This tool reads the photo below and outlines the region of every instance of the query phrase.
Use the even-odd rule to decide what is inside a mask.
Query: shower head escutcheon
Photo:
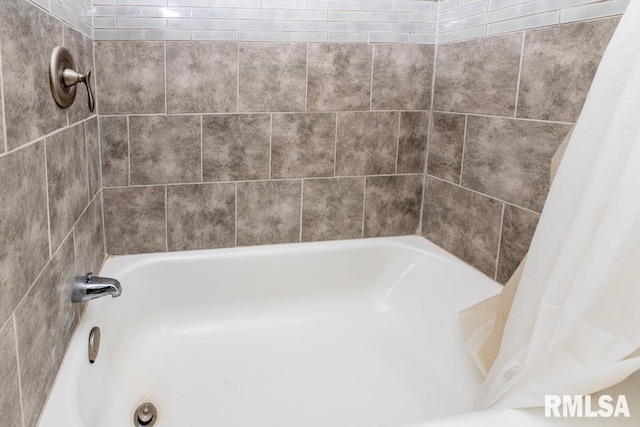
[[[91,112],[95,111],[95,103],[91,81],[91,70],[83,74],[76,71],[75,63],[71,54],[64,46],[57,46],[53,51],[51,56],[49,70],[49,79],[51,91],[56,104],[63,109],[71,106],[74,102],[78,83],[84,83],[87,89],[88,95],[88,105]]]

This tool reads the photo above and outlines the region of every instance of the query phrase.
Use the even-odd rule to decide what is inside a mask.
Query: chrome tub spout
[[[72,302],[85,302],[90,300],[108,295],[110,295],[114,298],[120,296],[122,292],[121,285],[117,279],[103,277],[93,276],[93,273],[89,273],[85,276],[76,276],[73,281],[72,286]]]

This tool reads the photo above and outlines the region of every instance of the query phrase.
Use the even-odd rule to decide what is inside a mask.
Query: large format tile
[[[270,134],[270,116],[266,114],[245,114],[241,115],[216,115],[203,117],[203,181],[253,180],[269,178]]]
[[[74,229],[74,240],[76,259],[76,265],[79,273],[84,274],[90,272],[98,273],[102,266],[105,257],[103,224],[102,217],[102,197],[97,196],[92,201],[78,221]]]
[[[38,420],[63,359],[68,344],[71,338],[78,320],[77,313],[70,297],[70,284],[76,274],[74,254],[73,239],[69,236],[51,260],[26,297],[17,308],[16,319],[22,395],[22,402],[24,410],[25,426],[36,426]]]
[[[429,126],[429,113],[425,112],[400,112],[400,123],[397,162],[397,173],[422,173],[424,168],[425,152],[427,145],[427,141]]]
[[[168,42],[166,48],[167,96],[167,112],[172,113],[200,113],[233,112],[237,110],[238,43],[196,42]]]
[[[601,58],[618,23],[619,17],[599,20],[558,25],[534,30],[528,30],[525,39],[523,62],[518,104],[518,117],[546,120],[572,122],[576,121],[587,95]]]
[[[362,237],[364,190],[364,184],[365,178],[327,178],[304,180],[302,222],[302,241],[336,240]]]
[[[528,251],[534,233],[540,216],[541,215],[507,204],[505,206],[502,228],[502,233],[496,280],[502,283],[506,283],[514,272]]]
[[[9,320],[0,331],[0,384],[2,384],[2,393],[0,393],[0,414],[2,414],[2,419],[3,425],[10,426],[22,426],[22,421],[19,382],[19,374],[18,370],[13,321]]]
[[[95,94],[95,78],[96,72],[94,62],[94,53],[93,42],[90,38],[64,24],[64,35],[65,45],[72,55],[76,66],[76,71],[81,73],[92,72],[91,85],[94,91],[94,100],[96,99]],[[78,121],[90,117],[93,113],[89,109],[87,89],[84,84],[77,84],[76,97],[74,102],[68,109],[69,119],[72,124]]]
[[[494,277],[498,252],[502,207],[502,203],[496,200],[434,178],[428,177],[424,204],[423,225],[423,235],[430,240],[472,265],[492,278]]]
[[[171,186],[167,186],[167,228],[168,250],[176,250],[211,249],[213,248],[230,247],[235,246],[235,183],[225,183],[223,184],[202,184]]]
[[[294,242],[298,242],[300,237],[301,193],[301,180],[289,180],[285,181],[251,182],[237,183],[237,246]]]
[[[157,113],[165,113],[165,75],[164,42],[145,42],[103,41],[95,43],[97,92],[100,114]]]
[[[8,149],[12,149],[45,135],[67,124],[67,113],[56,105],[51,94],[48,77],[49,58],[54,48],[62,44],[62,23],[27,1],[0,0],[0,50],[2,54],[6,129]]]
[[[297,114],[273,114],[272,132],[271,171],[271,178],[317,177],[326,176],[332,176],[334,172],[334,167],[336,132],[336,113],[301,113]]]
[[[379,44],[374,46],[372,109],[377,110],[425,110],[430,109],[431,95],[431,86],[433,70],[434,45],[408,44]]]
[[[0,247],[0,325],[5,322],[49,258],[49,252],[46,185],[44,151],[44,142],[39,142],[0,158],[0,219],[0,239],[2,243]]]
[[[248,112],[297,112],[305,110],[305,95],[307,66],[306,59],[306,45],[302,44],[276,43],[240,43],[239,52],[239,111]]]
[[[365,202],[364,237],[376,237],[415,234],[419,225],[422,194],[422,175],[399,175],[395,176],[367,177]]]
[[[71,128],[66,129],[46,139],[47,178],[48,186],[49,210],[51,239],[52,251],[56,249],[64,239],[82,213],[89,201],[89,196],[84,124],[81,123]]]
[[[125,186],[129,184],[129,148],[128,119],[124,116],[103,116],[99,118],[101,158],[102,166],[102,182],[105,187],[121,186]]]
[[[104,222],[106,241],[106,251],[110,254],[127,254],[164,251],[166,247],[165,194],[165,187],[130,187],[128,188],[119,188],[103,189],[104,217]]]
[[[336,150],[336,176],[385,174],[395,173],[398,138],[398,112],[346,112],[338,114],[338,124]]]
[[[439,111],[462,112],[507,116],[514,116],[522,43],[522,33],[503,35],[438,46],[434,98],[434,109]]]
[[[88,171],[89,195],[92,199],[102,186],[101,181],[101,176],[100,145],[98,127],[98,118],[95,117],[85,122],[85,135]]]
[[[457,184],[461,181],[460,180],[466,121],[466,117],[463,115],[442,113],[433,113],[432,118],[432,128],[431,139],[429,143],[428,168],[429,174]]]
[[[308,111],[315,111],[370,110],[371,82],[372,46],[365,44],[310,44],[309,49],[308,101]]]
[[[548,192],[550,167],[552,157],[570,129],[570,125],[536,122],[511,119],[468,116],[468,120],[462,179],[463,186],[538,212],[541,211]]]
[[[135,116],[129,118],[130,126],[130,155],[131,185],[190,182],[201,182],[201,118],[197,116],[172,116]]]
[[[47,205],[44,146],[44,142],[39,142],[0,158],[0,239],[2,243],[0,247],[0,325],[5,322],[49,258]]]

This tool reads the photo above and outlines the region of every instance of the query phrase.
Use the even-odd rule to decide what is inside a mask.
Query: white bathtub
[[[148,400],[158,407],[157,427],[347,427],[438,426],[565,425],[563,420],[544,420],[540,410],[509,410],[472,412],[472,402],[482,379],[465,350],[457,320],[457,311],[500,291],[500,286],[420,236],[319,243],[114,257],[107,261],[101,275],[120,279],[124,290],[121,298],[92,300],[73,340],[40,423],[40,427],[132,427],[134,410]],[[99,326],[102,332],[101,349],[95,365],[87,361],[87,339],[92,326]]]

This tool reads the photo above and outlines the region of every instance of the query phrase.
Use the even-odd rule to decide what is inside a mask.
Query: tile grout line
[[[131,186],[131,143],[130,120],[130,116],[125,116],[126,117],[127,133],[127,147],[128,151],[127,155],[128,163],[127,177],[128,181],[128,186]]]
[[[333,174],[334,178],[336,176],[337,162],[337,148],[338,132],[339,118],[339,114],[335,113],[336,124],[335,125],[334,146],[334,163]]]
[[[238,243],[238,207],[237,209],[238,203],[238,183],[236,180],[235,184],[235,188],[234,215],[234,232],[235,236],[234,245],[236,247],[238,246],[237,241]]]
[[[167,193],[167,187],[168,186],[164,185],[164,206],[165,226],[165,251],[168,252],[168,214]]]
[[[18,307],[17,305],[11,316],[14,332],[14,338],[15,346],[16,360],[18,375],[18,389],[19,393],[20,407],[22,426],[24,427],[26,426],[25,422],[24,407],[23,399],[22,380],[22,376],[19,352],[18,334],[17,321],[15,315],[15,311]]]
[[[363,202],[362,215],[361,234],[360,238],[364,238],[365,219],[366,207],[366,191],[367,177],[364,177],[363,182]]]
[[[4,95],[4,87],[3,89],[4,84],[2,68],[2,53],[0,48],[0,112],[2,115],[3,135],[4,151],[6,154],[9,150],[8,148],[7,133],[7,125],[5,108]]]
[[[200,119],[200,134],[201,132],[200,139],[200,174],[201,182],[204,182],[203,167],[203,117],[201,114]]]
[[[48,180],[48,176],[47,153],[47,147],[46,140],[43,140],[44,161],[45,171],[45,177],[47,213],[48,234],[49,254],[49,258],[53,257],[53,252],[51,234],[50,206],[50,200]]]
[[[464,159],[466,148],[467,133],[468,125],[468,115],[465,115],[464,127],[463,138],[463,144],[461,158],[460,172],[459,179],[459,185],[462,186],[462,179],[464,163]]]
[[[516,89],[516,93],[514,113],[514,118],[517,118],[520,89],[522,72],[523,66],[524,52],[526,36],[526,30],[522,32],[522,42],[520,56],[519,69]]]
[[[372,52],[371,57],[371,63],[370,84],[370,98],[369,111],[373,111],[373,78],[374,72],[375,50],[375,45],[373,45],[371,49]]]
[[[494,280],[498,281],[497,280],[498,268],[499,262],[500,252],[502,240],[503,229],[505,209],[505,203],[503,200],[502,204],[501,217],[499,233],[498,240],[497,254],[496,255],[495,261]]]
[[[398,168],[399,150],[400,136],[401,122],[402,112],[398,110],[398,122],[397,126],[396,145],[395,168],[395,174],[398,174]]]
[[[423,219],[424,215],[427,186],[429,152],[429,148],[433,132],[435,92],[435,88],[437,71],[437,59],[438,47],[436,43],[433,52],[433,66],[431,80],[431,94],[428,127],[423,156],[423,162],[424,160],[422,175],[423,179],[422,184],[422,192],[417,231],[421,236],[423,233]]]
[[[549,124],[570,125],[574,125],[574,123],[570,122],[536,119],[526,118],[509,116],[505,116],[485,114],[472,113],[466,112],[454,112],[439,110],[435,110],[432,112],[454,115],[466,115],[476,117],[498,119],[515,120],[528,122]]]
[[[271,180],[272,178],[272,137],[273,131],[272,133],[273,125],[273,113],[270,113],[269,135],[269,172],[268,179]]]
[[[303,178],[299,180],[301,181],[301,191],[300,212],[300,219],[299,224],[300,228],[299,235],[299,242],[302,242],[303,228],[303,215],[304,195],[304,185],[305,179]]]

